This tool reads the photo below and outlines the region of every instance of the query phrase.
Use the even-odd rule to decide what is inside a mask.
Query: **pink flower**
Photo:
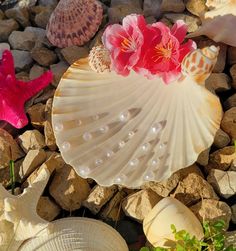
[[[103,43],[105,47],[109,50],[111,57],[111,68],[119,74],[124,75],[122,76],[127,76],[132,68],[137,64],[141,57],[141,52],[142,46],[144,42],[144,36],[143,34],[146,28],[146,23],[144,17],[136,14],[133,14],[128,16],[123,19],[122,25],[116,24],[108,26],[105,31],[102,38]]]
[[[145,41],[142,52],[143,60],[138,63],[136,67],[140,73],[150,78],[157,76],[161,77],[166,84],[176,79],[180,76],[181,70],[181,63],[185,55],[191,51],[196,48],[195,43],[191,40],[183,44],[182,43],[185,37],[187,31],[187,27],[183,21],[180,20],[175,23],[171,30],[164,24],[160,22],[154,23],[149,29],[149,31],[145,37]]]

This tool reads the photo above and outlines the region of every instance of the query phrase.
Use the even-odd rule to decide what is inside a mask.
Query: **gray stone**
[[[33,63],[30,52],[27,51],[13,50],[11,51],[14,59],[14,63],[16,71],[27,70],[30,68]]]
[[[49,66],[57,61],[57,57],[55,53],[52,51],[44,47],[36,47],[31,51],[31,55],[34,60],[40,65],[45,66]]]
[[[29,13],[27,9],[25,8],[13,8],[9,9],[5,11],[5,15],[9,18],[12,18],[16,20],[22,27],[26,27],[30,25],[29,17]]]
[[[236,194],[236,172],[234,171],[224,171],[216,169],[212,169],[209,174],[207,178],[208,181],[214,188],[222,197],[227,199]]]
[[[230,138],[227,133],[226,133],[221,129],[220,129],[216,132],[215,136],[213,145],[217,147],[218,148],[223,148],[227,146],[230,142],[231,141]]]
[[[10,35],[8,39],[10,44],[13,49],[20,50],[31,51],[35,44],[36,40],[36,39],[35,35],[29,32],[13,31]]]
[[[173,12],[180,13],[184,11],[185,10],[185,6],[182,0],[163,0],[161,6],[161,12]]]
[[[231,89],[230,81],[230,77],[227,74],[223,73],[212,73],[206,81],[206,88],[211,91],[216,93],[221,92],[227,91]]]
[[[0,43],[0,60],[2,57],[2,52],[5,50],[10,50],[10,45],[7,43]]]
[[[4,13],[1,9],[0,12],[0,20],[4,19]]]
[[[227,99],[224,103],[224,108],[227,110],[231,108],[236,107],[236,93],[234,94]]]
[[[88,53],[88,48],[86,47],[71,46],[69,47],[68,47],[61,49],[61,53],[63,57],[69,64],[70,65],[74,63],[76,61],[81,58],[87,57],[89,52]]]
[[[39,5],[44,6],[51,6],[49,5],[53,6],[56,6],[58,4],[58,0],[39,0],[38,3]]]
[[[1,26],[0,33],[0,42],[4,42],[8,40],[8,38],[12,31],[20,29],[19,28],[19,26],[17,22],[13,19],[7,19],[5,20],[0,20],[0,28]]]
[[[26,32],[30,32],[36,36],[38,38],[36,39],[43,42],[46,36],[46,30],[38,27],[27,26],[29,27],[26,27],[24,31]]]
[[[202,166],[206,166],[207,165],[209,160],[209,156],[210,148],[207,149],[200,153],[196,162]]]
[[[231,205],[232,217],[232,221],[235,225],[236,223],[236,205],[235,203],[232,207]]]
[[[53,9],[49,7],[50,8],[47,8],[42,11],[35,16],[35,20],[34,20],[37,26],[41,28],[46,29],[46,27],[48,23],[50,17],[52,13]]]
[[[29,76],[31,80],[36,78],[42,75],[46,70],[46,69],[36,64],[34,64],[32,68],[30,70]]]
[[[152,16],[157,18],[159,17],[161,13],[160,8],[162,1],[163,0],[144,0],[143,7],[143,11],[145,16]]]
[[[129,4],[127,5],[132,5],[137,8],[142,8],[142,0],[112,0],[109,2],[111,2],[110,6],[112,7],[120,5]]]
[[[236,139],[236,107],[233,107],[225,112],[223,118],[221,122],[221,128],[230,136],[232,141],[235,141]]]
[[[50,68],[53,73],[53,83],[52,81],[53,86],[57,87],[58,84],[63,74],[65,73],[69,66],[66,62],[62,61],[60,61],[60,62],[56,64],[50,65]]]

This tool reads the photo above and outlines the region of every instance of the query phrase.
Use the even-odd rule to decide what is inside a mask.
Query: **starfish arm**
[[[11,75],[15,80],[15,76],[14,63],[13,57],[10,51],[8,50],[4,50],[4,52],[2,54],[2,59],[0,61],[0,72],[4,75]]]
[[[51,71],[48,71],[44,73],[44,74],[37,78],[28,82],[29,83],[24,83],[24,87],[22,83],[22,96],[24,97],[25,101],[29,99],[35,95],[36,94],[43,89],[52,82],[53,78],[53,75]]]

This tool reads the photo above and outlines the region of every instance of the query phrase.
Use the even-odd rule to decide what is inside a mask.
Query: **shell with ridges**
[[[103,15],[103,11],[101,3],[96,0],[61,0],[50,17],[46,30],[47,30],[47,37],[52,44],[58,47],[62,48],[74,45],[80,46],[84,44],[88,41],[94,36],[98,29],[101,23]]]
[[[138,187],[148,181],[158,181],[166,179],[174,172],[195,162],[199,154],[210,146],[219,127],[222,114],[221,106],[218,98],[207,90],[203,85],[199,85],[192,77],[187,75],[181,80],[165,85],[160,78],[150,80],[132,71],[128,77],[121,76],[112,71],[101,74],[95,72],[89,67],[87,58],[74,63],[63,76],[55,93],[53,105],[52,120],[56,140],[64,160],[69,164],[73,166],[78,174],[85,178],[89,177],[95,179],[100,185],[107,186],[114,184],[119,184],[129,187]]]
[[[235,31],[236,17],[236,0],[208,0],[206,4],[211,9],[203,14],[205,15],[201,15],[202,25],[197,31],[190,34],[186,37],[194,37],[202,35],[206,35],[207,36],[216,42],[222,42],[232,46],[236,46],[236,33],[231,31]]]
[[[127,245],[123,239],[117,231],[108,225],[100,221],[88,218],[73,217],[71,218],[67,218],[54,221],[49,227],[45,229],[36,237],[24,243],[18,251],[68,251],[74,250],[89,251],[128,251]]]

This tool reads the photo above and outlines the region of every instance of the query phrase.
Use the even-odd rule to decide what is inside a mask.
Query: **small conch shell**
[[[101,73],[105,71],[110,71],[111,60],[110,59],[110,54],[108,50],[102,45],[99,45],[92,48],[89,54],[89,64],[92,70],[93,70],[98,73]]]
[[[34,238],[27,241],[22,245],[19,251],[70,251],[74,250],[87,251],[128,251],[127,244],[117,231],[110,226],[100,221],[88,218],[74,217],[70,218],[66,218],[54,221],[52,223],[49,227],[43,230],[39,235]]]
[[[61,0],[51,15],[46,29],[47,31],[47,37],[52,44],[58,47],[62,48],[74,45],[80,46],[84,44],[88,41],[94,36],[98,29],[101,23],[103,15],[103,11],[101,3],[96,0]]]
[[[219,47],[216,47],[212,45],[213,46],[202,48],[204,49],[198,49],[186,55],[181,64],[182,74],[185,75],[191,76],[197,83],[202,84],[204,83],[211,73],[215,64],[217,60],[217,57],[219,53]]]
[[[236,0],[208,0],[206,4],[210,9],[210,10],[204,13],[201,17],[202,22],[202,26],[196,31],[192,33],[187,36],[189,38],[198,36],[203,35],[207,36],[216,42],[222,42],[232,46],[236,46],[236,32],[234,32],[235,28],[236,20]]]
[[[195,162],[199,154],[213,143],[215,132],[219,129],[222,114],[222,109],[218,97],[208,91],[204,85],[205,75],[200,75],[204,83],[200,85],[196,82],[197,76],[193,77],[187,71],[182,80],[174,81],[168,85],[164,84],[160,78],[148,79],[132,71],[126,78],[112,71],[99,74],[91,69],[87,58],[79,60],[72,65],[62,77],[54,96],[52,115],[52,122],[57,144],[65,161],[72,166],[81,177],[95,179],[101,186],[110,186],[116,183],[127,187],[136,188],[142,186],[145,182],[166,180],[174,172]],[[209,55],[208,51],[214,51],[215,47],[201,51],[197,51],[197,55]],[[210,60],[214,65],[215,59],[206,58]]]

